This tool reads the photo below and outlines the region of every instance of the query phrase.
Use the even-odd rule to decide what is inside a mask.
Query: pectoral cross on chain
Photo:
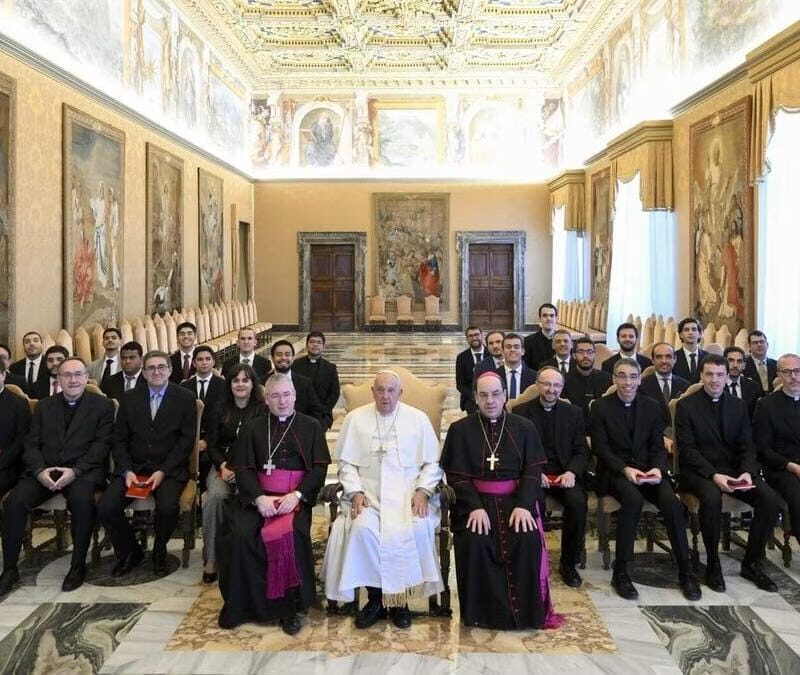
[[[272,470],[276,468],[276,466],[272,461],[270,458],[262,467],[268,476],[272,474]]]
[[[500,461],[498,457],[493,453],[486,459],[487,464],[489,464],[489,468],[491,472],[495,470],[495,465]]]

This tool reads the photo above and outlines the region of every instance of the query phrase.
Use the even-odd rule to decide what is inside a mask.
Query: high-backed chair
[[[120,330],[122,334],[122,343],[124,344],[134,340],[134,336],[132,326],[130,322],[126,319],[120,323]]]
[[[57,334],[55,341],[56,344],[66,348],[70,355],[74,354],[74,346],[72,337],[69,332],[65,329],[60,329]]]
[[[141,345],[144,353],[147,353],[151,348],[148,341],[147,333],[141,320],[137,318],[134,321],[132,325],[133,328],[134,340]],[[152,347],[154,350],[155,345]]]
[[[525,389],[517,398],[507,401],[506,406],[506,412],[513,413],[514,408],[523,404],[539,396],[538,385],[536,384],[532,384]]]
[[[73,343],[75,350],[74,355],[79,357],[84,360],[87,364],[93,362],[91,344],[91,340],[88,332],[81,326],[76,329],[74,335]]]
[[[716,340],[717,329],[715,326],[714,322],[709,322],[709,324],[704,328],[702,342],[704,350],[706,346],[704,345],[714,343]]]
[[[106,353],[103,344],[103,336],[104,328],[98,323],[96,323],[90,327],[89,333],[91,342],[92,360],[100,359]]]
[[[173,317],[170,313],[165,313],[163,319],[167,335],[168,344],[167,353],[172,353],[178,350],[178,347],[175,321]]]
[[[161,348],[158,341],[157,331],[156,330],[155,325],[151,316],[147,315],[144,320],[144,325],[147,337],[148,349],[152,350]]]
[[[396,298],[396,309],[397,313],[396,320],[398,329],[403,330],[413,330],[414,318],[412,311],[412,298],[407,295],[401,295]]]
[[[168,335],[166,325],[164,320],[160,315],[156,314],[153,321],[155,327],[159,351],[160,350],[170,354]]]
[[[604,361],[617,353],[617,350],[613,350],[603,343],[595,343],[595,368],[600,369]]]
[[[724,348],[730,346],[731,342],[731,334],[729,328],[724,324],[717,330],[716,337],[716,342],[722,345]]]
[[[733,344],[738,347],[742,349],[747,353],[749,350],[749,344],[748,337],[749,333],[746,328],[742,328],[735,335]]]
[[[705,351],[722,356],[724,352],[724,348],[721,344],[717,343],[711,343],[704,346]]]
[[[441,330],[440,299],[439,297],[433,295],[425,296],[425,316],[424,318],[426,331],[437,331]]]
[[[377,295],[369,298],[369,310],[367,322],[370,329],[375,330],[385,328],[387,319],[385,304],[385,297],[381,295]]]

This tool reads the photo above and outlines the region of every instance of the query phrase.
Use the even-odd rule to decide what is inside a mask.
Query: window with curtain
[[[618,326],[631,314],[644,318],[653,313],[669,316],[676,313],[676,253],[677,229],[674,213],[670,211],[643,211],[640,196],[640,174],[636,173],[628,183],[618,181],[615,198],[612,243],[612,264],[610,276],[608,317],[606,329],[612,340]]]
[[[566,206],[563,206],[553,210],[552,227],[553,249],[552,268],[552,281],[551,298],[555,300],[581,300],[585,298],[584,289],[584,238],[578,236],[578,232],[564,230]]]
[[[800,247],[800,228],[797,215],[800,208],[797,177],[800,173],[800,111],[779,111],[776,117],[775,132],[767,148],[767,157],[771,170],[760,185],[759,197],[758,272],[756,289],[758,301],[758,326],[767,334],[773,356],[789,352],[797,353],[800,348],[800,313],[796,310],[800,305],[800,266],[796,257]]]

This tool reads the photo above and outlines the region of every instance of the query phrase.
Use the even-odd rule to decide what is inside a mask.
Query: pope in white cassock
[[[353,602],[355,588],[367,587],[368,602],[356,616],[356,628],[367,628],[386,616],[386,608],[390,608],[393,622],[397,627],[408,628],[412,622],[407,600],[413,597],[427,597],[443,590],[443,584],[435,553],[435,532],[440,520],[439,499],[434,493],[443,473],[439,465],[440,445],[426,413],[399,401],[402,391],[399,377],[391,371],[381,371],[376,375],[372,388],[374,402],[351,411],[343,422],[335,453],[339,461],[338,477],[343,487],[342,509],[331,530],[323,566],[326,597],[339,602]]]

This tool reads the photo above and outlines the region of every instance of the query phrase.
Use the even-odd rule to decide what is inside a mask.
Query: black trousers
[[[753,476],[756,487],[750,490],[733,492],[729,495],[753,507],[754,512],[745,552],[745,562],[751,564],[762,557],[779,512],[779,503],[777,494],[759,476]],[[721,530],[722,500],[722,492],[712,480],[687,471],[681,477],[682,487],[695,495],[699,500],[699,516],[701,531],[708,558],[714,561],[717,557]]]
[[[0,469],[0,498],[18,484],[20,477],[20,470],[16,467],[8,467],[10,468]]]
[[[583,487],[577,481],[573,488],[566,488],[554,487],[548,488],[544,491],[546,495],[555,499],[564,508],[561,540],[561,563],[568,566],[574,566],[578,564],[583,549],[587,515],[587,496]]]
[[[637,485],[631,482],[621,473],[610,475],[607,493],[617,499],[621,506],[618,516],[616,548],[616,560],[627,563],[632,560],[637,527],[645,500],[656,506],[662,515],[673,552],[680,566],[689,562],[689,550],[683,506],[677,498],[670,482],[665,477],[658,485]]]
[[[793,533],[800,543],[800,477],[786,470],[782,471],[768,474],[767,479],[767,483],[783,497],[787,504],[789,512],[789,516]]]
[[[126,491],[125,480],[121,477],[115,477],[111,482],[101,498],[98,509],[100,520],[111,538],[117,558],[123,560],[138,547],[133,529],[124,512],[125,508],[133,500],[125,496]],[[158,557],[166,555],[166,545],[178,523],[179,513],[179,501],[185,482],[166,477],[156,490],[152,492],[155,502],[154,527],[155,531],[155,539],[153,547],[153,556]]]
[[[21,479],[5,501],[3,516],[3,528],[2,537],[4,569],[16,568],[25,533],[28,517],[32,510],[56,494],[44,486],[33,476],[26,476]],[[73,541],[71,565],[84,564],[90,543],[95,521],[95,509],[94,494],[100,488],[95,482],[77,478],[60,491],[66,499],[71,518],[71,533]]]

